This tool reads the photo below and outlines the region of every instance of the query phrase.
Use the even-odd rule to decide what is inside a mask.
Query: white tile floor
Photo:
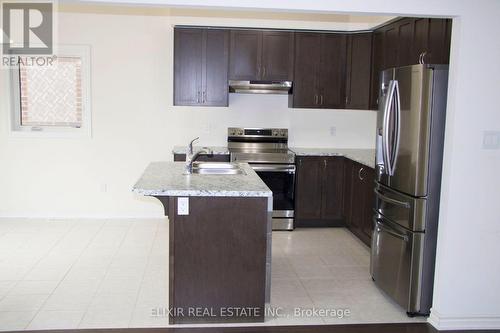
[[[152,308],[168,308],[168,224],[165,219],[133,220],[56,220],[0,219],[0,330],[45,329],[56,328],[155,327],[168,326],[167,317],[151,317]],[[267,318],[265,325],[411,321],[400,308],[379,292],[368,275],[369,250],[345,229],[330,229],[299,229],[292,232],[274,232],[273,239],[272,306],[279,308],[279,316]],[[343,319],[333,316],[293,316],[295,307],[349,309],[352,315]]]

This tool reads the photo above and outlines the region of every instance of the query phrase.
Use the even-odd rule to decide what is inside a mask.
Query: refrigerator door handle
[[[382,148],[383,152],[382,153],[385,167],[386,166],[387,171],[388,169],[387,175],[392,176],[393,175],[392,171],[393,169],[391,165],[391,158],[389,150],[389,128],[391,116],[391,108],[394,96],[395,86],[395,81],[390,79],[389,84],[388,91],[384,106],[383,122],[382,133]]]
[[[406,242],[410,241],[409,240],[408,236],[400,233],[394,230],[387,228],[382,222],[381,224],[381,220],[375,216],[373,219],[376,225],[376,231],[379,232],[384,232],[393,236],[394,237],[401,239]]]
[[[378,197],[384,201],[390,203],[397,205],[402,206],[406,208],[410,208],[410,204],[408,202],[404,202],[388,197],[383,194],[376,188],[375,187],[374,191],[377,196]]]
[[[394,175],[396,168],[398,154],[400,142],[400,138],[401,116],[401,102],[399,84],[397,80],[394,80],[394,93],[395,99],[392,101],[395,102],[395,111],[396,111],[394,115],[395,119],[395,141],[393,147],[391,164],[391,175]]]

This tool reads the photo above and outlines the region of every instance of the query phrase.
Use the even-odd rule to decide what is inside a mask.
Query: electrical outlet
[[[500,131],[484,131],[483,134],[483,149],[491,149],[495,150],[496,149],[500,149]]]
[[[189,197],[180,197],[178,198],[177,209],[177,215],[189,215]]]
[[[337,127],[334,126],[330,127],[330,136],[336,136],[336,128]]]

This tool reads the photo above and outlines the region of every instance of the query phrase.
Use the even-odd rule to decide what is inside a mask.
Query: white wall
[[[230,18],[231,12],[176,10],[173,17],[169,10],[154,11],[129,8],[111,16],[109,8],[70,8],[65,10],[79,10],[86,13],[63,12],[59,16],[59,42],[65,44],[89,44],[92,48],[92,139],[19,138],[10,136],[8,123],[7,82],[1,87],[0,152],[0,216],[71,217],[163,216],[161,206],[153,199],[147,199],[131,194],[131,188],[149,162],[155,160],[172,160],[171,152],[173,145],[186,144],[192,137],[201,136],[200,144],[225,146],[227,126],[271,126],[290,128],[290,145],[320,147],[373,147],[376,112],[369,111],[323,110],[307,110],[289,109],[287,96],[243,95],[231,95],[229,108],[172,107],[173,29],[174,24],[291,28],[308,26],[315,29],[364,29],[369,25],[375,25],[388,18],[355,18],[351,20],[349,16],[303,16],[276,14],[264,19],[251,12],[236,18]],[[330,127],[336,127],[336,136],[330,136]],[[315,17],[320,17],[323,21],[303,21]]]

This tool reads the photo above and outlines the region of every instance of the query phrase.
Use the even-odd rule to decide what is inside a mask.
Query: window
[[[51,65],[40,66],[27,62],[23,57],[19,58],[19,66],[13,70],[12,80],[13,94],[13,131],[27,133],[32,132],[71,134],[90,134],[89,73],[89,47],[75,46],[59,46],[57,56],[53,60]]]

